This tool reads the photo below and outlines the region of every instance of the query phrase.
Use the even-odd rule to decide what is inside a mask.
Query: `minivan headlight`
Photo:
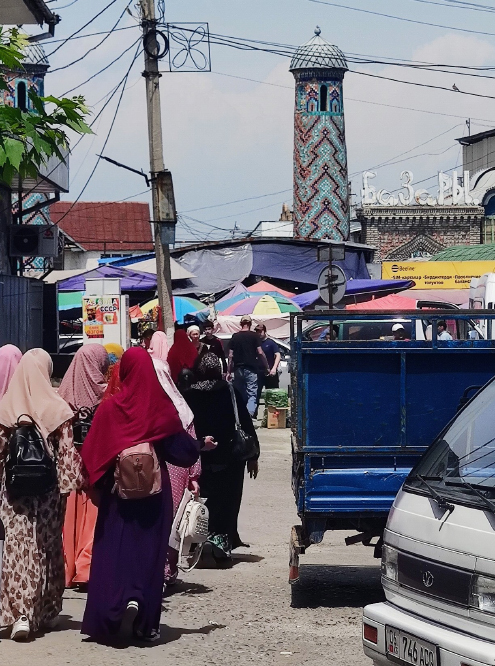
[[[398,551],[394,548],[385,544],[384,544],[382,548],[382,555],[381,572],[382,576],[391,580],[397,582],[398,578]]]
[[[495,614],[495,578],[488,577],[480,575],[473,575],[471,584],[470,605],[471,606],[481,611]]]

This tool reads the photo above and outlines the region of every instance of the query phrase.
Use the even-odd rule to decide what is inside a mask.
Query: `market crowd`
[[[31,349],[23,355],[13,344],[0,347],[0,627],[15,641],[56,628],[65,587],[78,587],[88,595],[80,633],[105,644],[121,633],[132,633],[136,641],[159,641],[162,596],[165,588],[174,585],[183,557],[169,542],[173,519],[185,494],[205,498],[209,514],[208,537],[200,557],[213,559],[217,566],[230,566],[233,549],[243,546],[237,525],[246,470],[252,479],[258,475],[259,444],[253,422],[262,386],[277,387],[280,355],[262,325],[251,331],[251,318],[242,320],[242,330],[231,338],[227,357],[210,321],[205,324],[203,338],[198,326],[176,330],[170,349],[164,332],[145,331],[141,345],[124,351],[118,344],[87,343],[77,351],[58,389],[52,387],[53,364],[50,355],[42,349]],[[156,461],[154,491],[137,499],[120,494],[125,456],[138,445],[146,445]],[[248,460],[239,454],[239,432],[255,448]],[[26,475],[25,460],[36,458],[36,476]]]

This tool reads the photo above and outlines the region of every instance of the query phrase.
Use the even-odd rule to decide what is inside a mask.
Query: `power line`
[[[422,21],[374,11],[350,6],[338,3],[330,2],[327,0],[309,0],[309,1],[317,4],[321,4],[363,13],[387,18],[420,25],[445,29],[474,34],[489,36],[495,36],[495,33],[452,26]]]
[[[455,0],[446,0],[446,2],[438,2],[434,0],[412,0],[412,1],[426,4],[435,5],[447,8],[463,9],[481,12],[491,13],[495,12],[495,8],[493,7],[466,2],[462,2],[460,3]]]
[[[118,18],[115,24],[99,43],[87,50],[83,55],[69,63],[54,69],[51,69],[50,72],[51,73],[66,69],[80,62],[88,56],[92,52],[98,49],[113,33],[116,29],[123,18],[126,12],[127,7],[131,4],[132,0],[128,4],[124,9]]]
[[[459,123],[445,131],[412,148],[397,155],[393,157],[386,161],[368,168],[365,170],[370,170],[380,168],[388,165],[391,161],[408,154],[421,147],[449,133],[461,125]],[[351,177],[361,173],[361,171],[350,174]]]
[[[140,37],[134,42],[112,61],[104,67],[81,83],[65,92],[62,96],[64,97],[75,90],[82,87],[89,82],[110,68],[114,64],[119,60],[138,43],[142,39]]]
[[[284,190],[262,195],[255,196],[229,202],[213,205],[203,207],[194,209],[190,209],[185,211],[180,211],[181,214],[190,212],[194,212],[213,208],[220,207],[252,200],[273,196],[287,192],[292,191],[292,187]]]
[[[74,206],[77,203],[88,186],[101,160],[101,155],[104,151],[109,140],[118,114],[129,75],[133,66],[141,52],[141,46],[139,45],[128,69],[123,79],[122,89],[117,104],[111,124],[97,160],[93,168],[82,189],[76,199],[68,210],[57,223],[58,224],[64,219]]]
[[[443,90],[449,92],[457,94],[465,94],[465,95],[488,99],[495,99],[495,96],[486,95],[479,93],[456,90],[443,86],[402,80],[391,77],[355,70],[349,70],[350,72],[370,77],[404,84],[433,89]],[[309,0],[313,2],[317,0]]]
[[[51,52],[47,55],[47,59],[63,47],[66,43],[72,39],[81,32],[98,18],[108,9],[115,4],[119,0],[111,0],[109,4],[107,5],[94,16],[87,22],[77,30],[68,37],[63,40],[61,44],[58,46]]]
[[[84,34],[72,37],[70,38],[74,40],[83,39],[91,37],[103,35],[108,33],[110,31],[99,31],[97,32]],[[44,40],[43,44],[53,44],[65,42],[67,38],[61,39],[52,39]],[[121,31],[138,28],[138,25],[133,25],[131,26],[124,26],[116,29],[114,32]]]
[[[61,7],[54,7],[55,12],[56,11],[59,11],[66,8],[70,7],[77,3],[80,0],[73,0],[70,3]],[[50,2],[50,0],[47,1]]]
[[[460,115],[438,112],[425,109],[419,109],[411,107],[406,107],[384,103],[375,102],[370,100],[365,100],[349,97],[345,97],[346,101],[351,101],[385,107],[405,110],[424,113],[428,114],[454,118],[465,119],[465,115]],[[265,85],[272,86],[294,91],[294,87],[259,80],[215,71],[217,72],[210,72],[216,75],[258,83]],[[471,117],[472,120],[486,122],[491,124],[495,124],[495,120]]]

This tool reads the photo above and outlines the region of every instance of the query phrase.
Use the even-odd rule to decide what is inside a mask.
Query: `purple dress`
[[[95,532],[92,561],[89,579],[87,603],[82,624],[81,633],[103,642],[118,633],[128,602],[134,599],[140,605],[134,628],[146,635],[159,630],[164,574],[169,538],[173,516],[170,480],[165,462],[181,467],[189,468],[198,460],[200,443],[184,432],[163,441],[156,449],[162,463],[162,492],[149,498],[137,500],[123,500],[111,491],[113,484],[111,474],[104,480]]]

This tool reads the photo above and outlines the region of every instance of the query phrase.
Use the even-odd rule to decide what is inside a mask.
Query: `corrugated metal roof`
[[[41,44],[37,43],[29,43],[26,48],[25,53],[24,64],[29,65],[39,65],[50,66],[45,52]]]
[[[431,258],[430,261],[481,261],[479,260],[495,261],[495,243],[491,244],[485,244],[469,246],[465,245],[454,246],[446,249],[438,253]]]
[[[329,43],[320,36],[320,27],[315,28],[315,34],[309,41],[298,48],[291,61],[290,67],[290,71],[309,68],[334,69],[348,70],[347,62],[343,53],[338,47]]]
[[[61,201],[51,205],[50,214],[52,221],[60,224],[60,228],[67,233],[86,250],[102,251],[106,252],[111,251],[131,252],[137,250],[152,251],[153,247],[150,219],[150,212],[148,203],[134,202],[94,202],[80,201],[74,205],[66,201]]]

